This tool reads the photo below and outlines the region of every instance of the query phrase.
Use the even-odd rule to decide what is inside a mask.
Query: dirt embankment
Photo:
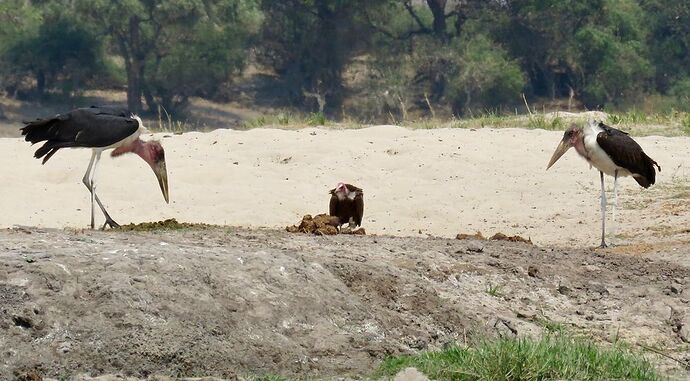
[[[271,373],[299,377],[366,376],[386,356],[440,347],[486,335],[537,335],[545,331],[563,328],[576,333],[586,333],[601,341],[621,340],[658,349],[681,360],[687,360],[690,320],[687,286],[690,272],[683,258],[690,254],[690,243],[661,248],[662,255],[649,246],[643,254],[543,248],[524,243],[372,236],[322,236],[296,235],[280,231],[211,228],[170,232],[103,232],[26,229],[0,230],[0,379],[12,379],[17,372],[32,369],[52,378],[69,377],[79,373],[185,377],[214,375],[231,379],[234,375]],[[650,358],[671,374],[689,377],[676,362],[650,354]]]

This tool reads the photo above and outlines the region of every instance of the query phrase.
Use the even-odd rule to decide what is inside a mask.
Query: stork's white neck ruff
[[[132,134],[117,142],[111,145],[104,147],[99,148],[100,152],[108,149],[112,149],[124,146],[128,146],[138,139],[139,139],[140,135],[148,133],[148,129],[143,125],[141,118],[136,115],[132,114],[131,118],[137,121],[138,127]]]
[[[596,122],[590,121],[583,129],[583,143],[586,153],[577,152],[586,159],[590,165],[595,167],[600,171],[613,177],[617,170],[618,177],[628,176],[632,175],[628,170],[615,164],[609,156],[599,145],[597,141],[598,134],[604,131]]]

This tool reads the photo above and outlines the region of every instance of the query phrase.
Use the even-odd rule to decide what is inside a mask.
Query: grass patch
[[[485,291],[489,295],[494,297],[498,297],[502,296],[502,288],[500,285],[496,285],[489,283]]]
[[[172,230],[195,229],[208,229],[218,226],[201,223],[188,223],[184,222],[180,223],[175,218],[160,221],[139,223],[137,224],[132,223],[118,227],[117,230],[126,231],[151,231]]]
[[[452,347],[442,351],[421,353],[417,355],[392,358],[385,361],[375,373],[375,378],[391,376],[408,367],[415,367],[433,380],[525,380],[577,380],[582,381],[593,380],[659,380],[663,379],[648,361],[618,343],[610,348],[602,348],[589,341],[565,335],[548,335],[537,341],[524,338],[506,338],[483,341],[471,348]]]
[[[250,129],[266,127],[295,128],[302,128],[308,126],[326,126],[335,125],[335,123],[327,118],[323,113],[318,112],[304,115],[305,114],[286,112],[282,112],[275,114],[266,114],[253,119],[245,120],[241,126],[245,129]],[[366,126],[364,125],[355,123],[353,127],[348,124],[348,127],[361,128]]]

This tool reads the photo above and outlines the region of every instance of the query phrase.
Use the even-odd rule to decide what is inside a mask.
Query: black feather
[[[624,168],[629,171],[640,186],[646,188],[655,183],[655,165],[661,172],[661,167],[654,160],[647,156],[637,142],[636,142],[624,132],[606,125],[603,122],[598,125],[604,130],[597,135],[597,142],[617,166]]]
[[[112,145],[135,133],[139,127],[138,121],[132,118],[130,113],[125,109],[114,106],[92,106],[88,108],[76,109],[64,114],[60,114],[51,118],[39,119],[27,123],[21,130],[26,140],[32,143],[45,142],[35,153],[36,158],[44,157],[43,164],[61,148],[78,147],[98,148]]]

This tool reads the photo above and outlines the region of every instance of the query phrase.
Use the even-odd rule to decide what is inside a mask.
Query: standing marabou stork
[[[329,215],[338,217],[338,228],[342,225],[348,223],[350,230],[357,226],[361,226],[364,209],[363,190],[353,185],[339,182],[334,189],[328,191],[331,195],[329,206]]]
[[[105,217],[103,228],[119,226],[108,214],[96,193],[96,170],[102,151],[113,148],[111,156],[116,157],[129,152],[135,153],[147,162],[153,170],[158,180],[165,201],[169,202],[167,175],[164,151],[159,141],[143,141],[138,137],[147,131],[139,117],[128,113],[125,109],[109,106],[92,106],[88,108],[76,109],[64,114],[59,114],[51,118],[39,119],[28,123],[21,129],[26,141],[33,143],[46,141],[33,155],[37,158],[43,158],[43,164],[61,148],[91,148],[93,152],[87,169],[82,181],[91,193],[91,228],[95,228],[94,219],[94,201],[98,204]]]
[[[647,156],[639,145],[624,132],[606,125],[602,122],[589,121],[585,127],[573,125],[565,131],[563,138],[553,154],[547,166],[547,171],[569,148],[574,147],[579,155],[586,159],[589,164],[600,170],[601,188],[601,202],[602,224],[601,248],[606,247],[605,238],[605,229],[606,199],[604,184],[604,173],[614,177],[614,189],[613,222],[615,223],[617,200],[617,180],[619,176],[632,176],[640,186],[646,188],[655,183],[655,165],[661,172],[661,168],[654,160]]]

